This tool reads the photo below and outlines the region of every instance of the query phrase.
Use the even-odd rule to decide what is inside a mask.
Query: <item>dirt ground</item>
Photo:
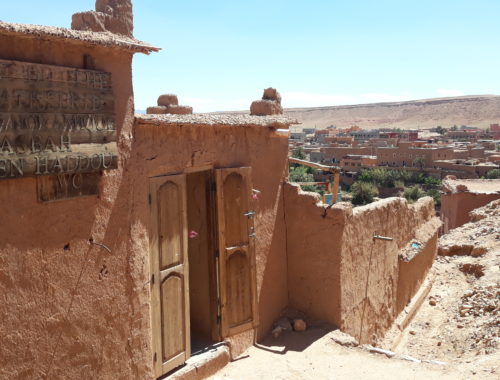
[[[431,273],[435,280],[428,298],[423,304],[415,318],[405,330],[401,343],[394,347],[396,352],[422,358],[441,360],[449,363],[454,367],[461,370],[463,374],[483,378],[489,377],[500,378],[500,272],[500,201],[496,201],[472,212],[474,221],[451,231],[440,238],[439,254]],[[387,339],[383,344],[387,346],[391,344]]]
[[[217,380],[315,379],[475,379],[500,379],[500,353],[499,349],[500,323],[500,201],[496,201],[472,213],[474,221],[454,230],[440,238],[439,254],[430,274],[434,279],[433,287],[414,319],[402,333],[401,339],[396,340],[397,336],[388,334],[378,347],[395,350],[396,356],[390,359],[384,355],[371,353],[361,347],[346,347],[333,341],[339,332],[319,323],[303,332],[288,331],[278,338],[269,336],[262,342],[250,349],[211,378]],[[441,365],[422,362],[418,363],[401,359],[404,354],[420,360],[436,360],[447,364]]]
[[[390,359],[381,354],[372,354],[358,347],[344,347],[331,340],[334,333],[325,328],[315,327],[302,332],[287,332],[278,338],[268,337],[257,346],[252,347],[235,360],[209,379],[216,380],[294,380],[377,379],[463,379],[462,374],[454,369],[443,366],[423,363],[414,363],[394,358]]]

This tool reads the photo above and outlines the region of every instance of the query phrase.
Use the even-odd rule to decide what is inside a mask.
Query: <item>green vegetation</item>
[[[292,157],[295,158],[299,159],[304,160],[306,159],[306,155],[304,151],[301,147],[297,148],[292,151]]]
[[[381,188],[395,188],[402,189],[402,195],[412,203],[423,196],[431,196],[434,200],[436,206],[440,206],[441,198],[441,194],[439,190],[441,186],[441,181],[423,172],[412,172],[404,170],[391,170],[384,168],[373,168],[361,171],[356,180],[351,187],[351,191],[355,197],[354,189],[363,194],[368,192],[366,188],[358,189],[358,183],[370,184],[377,190]],[[357,200],[358,203],[353,200],[353,204],[364,204],[369,197],[358,198],[362,200]]]
[[[412,203],[423,197],[427,195],[423,189],[418,185],[414,185],[414,186],[407,188],[403,191],[403,197],[407,199],[408,201]]]
[[[434,200],[435,206],[440,207],[441,205],[441,192],[437,189],[428,189],[426,193],[427,196],[431,196]]]
[[[414,166],[418,166],[421,170],[425,167],[425,158],[421,156],[414,158],[413,164]]]
[[[439,126],[436,128],[436,132],[441,135],[445,135],[447,131],[447,129],[442,127],[443,126]]]
[[[291,163],[289,166],[289,182],[314,182],[314,177],[315,169],[305,166],[299,164]],[[310,185],[301,185],[302,190],[316,192],[320,194],[324,194],[324,190],[320,186]],[[306,160],[306,155],[303,149],[299,147],[299,148],[293,150],[292,155],[293,158],[301,159]]]
[[[356,205],[364,205],[373,202],[374,198],[378,195],[378,191],[375,185],[367,182],[356,182],[352,184],[350,189],[352,196],[352,203]]]
[[[500,169],[492,169],[486,173],[486,179],[500,179]]]

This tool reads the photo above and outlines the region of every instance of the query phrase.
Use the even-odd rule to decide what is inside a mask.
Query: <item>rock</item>
[[[272,331],[272,337],[277,338],[282,335],[283,332],[292,330],[292,326],[288,318],[283,317],[274,322],[274,327]]]
[[[289,319],[284,317],[277,320],[274,325],[276,327],[280,327],[282,330],[287,331],[292,331],[292,326],[289,320]]]
[[[412,335],[416,335],[416,331],[412,330],[411,330],[408,332]]]
[[[264,90],[264,93],[262,99],[265,100],[271,100],[275,101],[279,104],[281,104],[281,96],[277,90],[273,88],[268,88]]]
[[[132,0],[96,0],[96,11],[83,12],[77,13],[72,16],[72,29],[77,30],[82,30],[98,32],[103,32],[108,31],[117,34],[133,37],[133,23]]]
[[[158,106],[163,106],[178,105],[178,99],[176,95],[172,94],[164,94],[159,96],[157,102]]]
[[[429,303],[431,306],[435,306],[437,303],[436,299],[435,298],[431,296],[430,298],[429,296]]]
[[[284,331],[280,326],[275,327],[272,331],[272,336],[275,338],[279,338]]]
[[[301,319],[295,319],[293,323],[293,327],[294,331],[301,332],[306,330],[307,326],[305,321]]]
[[[330,337],[334,342],[343,346],[350,347],[355,347],[359,345],[358,341],[353,337],[350,335],[339,330],[336,330],[330,333]]]
[[[250,110],[251,115],[262,116],[275,115],[283,113],[283,109],[280,104],[274,101],[270,100],[260,100],[252,102]]]

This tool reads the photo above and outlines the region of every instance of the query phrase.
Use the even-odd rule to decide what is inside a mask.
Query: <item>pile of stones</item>
[[[147,107],[147,114],[175,114],[179,115],[186,114],[192,114],[193,112],[192,107],[186,106],[180,106],[178,103],[178,99],[176,95],[170,94],[164,94],[159,96],[157,102],[158,106]]]
[[[462,298],[462,303],[459,308],[459,312],[461,317],[474,316],[483,316],[485,315],[500,316],[500,284],[495,285],[483,286],[478,286],[465,292]]]
[[[470,337],[470,349],[480,350],[487,354],[494,352],[500,344],[500,284],[494,285],[478,286],[465,292],[461,300],[462,302],[459,308],[459,327],[465,324],[471,324],[475,327]]]
[[[283,109],[281,105],[281,96],[277,90],[273,88],[266,88],[264,92],[262,99],[252,102],[250,109],[251,115],[259,116],[263,116],[283,114]]]

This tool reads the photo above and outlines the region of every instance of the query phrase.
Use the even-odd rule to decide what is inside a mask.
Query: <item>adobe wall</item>
[[[324,205],[320,203],[319,194],[300,191],[300,186],[286,183],[284,189],[285,211],[287,238],[288,274],[288,288],[290,305],[297,309],[317,318],[324,320],[339,326],[340,322],[340,264],[342,236],[346,215],[351,209],[344,203],[326,210]]]
[[[212,164],[215,168],[251,166],[253,187],[261,192],[256,203],[256,254],[258,301],[260,324],[258,331],[258,339],[269,331],[273,322],[288,303],[288,296],[286,266],[285,232],[283,211],[282,186],[287,170],[288,140],[286,136],[279,136],[274,130],[260,126],[177,125],[166,124],[152,125],[143,123],[138,118],[134,131],[135,145],[130,167],[133,172],[134,219],[138,230],[147,236],[149,223],[148,188],[148,178],[153,176],[182,173],[185,169],[203,168]],[[252,343],[253,335],[243,334],[240,341],[233,339],[233,345],[245,348]],[[148,260],[146,247],[143,259]]]
[[[354,208],[352,216],[347,218],[343,239],[343,248],[341,264],[341,311],[342,315],[341,328],[364,343],[373,343],[380,339],[390,326],[397,315],[396,302],[399,269],[398,256],[401,250],[415,237],[416,231],[421,225],[431,220],[434,216],[434,206],[431,198],[427,197],[421,199],[413,205],[409,205],[404,198],[389,198],[365,206]],[[392,241],[373,239],[374,235],[392,237]]]
[[[286,172],[287,138],[278,136],[273,130],[263,127],[198,126],[155,127],[134,125],[131,63],[133,54],[124,50],[106,48],[69,41],[0,37],[0,58],[82,68],[85,54],[91,55],[97,69],[112,73],[119,155],[119,169],[104,172],[100,182],[99,197],[85,197],[44,204],[37,202],[36,179],[26,178],[0,181],[0,201],[4,206],[0,236],[0,303],[0,378],[46,378],[153,379],[150,317],[149,256],[148,230],[149,226],[148,178],[155,175],[179,173],[188,168],[209,165],[216,167],[253,166],[253,187],[262,191],[257,206],[256,226],[257,276],[260,320],[259,337],[268,332],[273,321],[288,302],[284,225],[282,195],[282,183]],[[235,344],[244,347],[252,342],[253,334],[245,334],[245,341],[235,338]],[[106,247],[89,243],[89,239]]]
[[[100,182],[100,197],[88,197],[43,204],[37,202],[36,178],[26,178],[0,181],[0,202],[3,206],[0,234],[0,314],[0,378],[43,378],[50,379],[73,378],[117,378],[130,379],[151,377],[151,360],[149,328],[148,292],[144,285],[147,281],[147,266],[144,257],[146,238],[132,218],[133,194],[129,191],[132,173],[123,168],[127,166],[132,144],[133,107],[132,75],[131,70],[132,54],[128,51],[85,44],[71,41],[52,40],[45,38],[29,39],[0,36],[0,58],[82,68],[85,54],[92,56],[97,69],[112,73],[119,152],[119,168],[104,173]],[[89,243],[89,238],[108,247],[110,251]]]
[[[340,203],[328,209],[310,194],[301,192],[293,185],[287,184],[285,188],[285,210],[287,233],[288,271],[289,295],[291,305],[312,316],[333,324],[365,343],[374,343],[381,338],[397,316],[398,289],[401,294],[400,299],[413,295],[425,277],[437,249],[435,236],[440,224],[435,216],[433,201],[430,197],[423,198],[411,206],[402,198],[389,198],[361,207],[353,208],[350,204]],[[424,252],[407,267],[400,268],[399,254],[417,234],[419,228],[432,230],[433,234],[424,243]],[[400,271],[412,273],[412,278],[399,280]],[[391,237],[392,241],[373,239],[374,234]],[[426,266],[416,268],[420,263]]]
[[[441,217],[443,221],[444,233],[446,233],[450,230],[461,226],[470,221],[469,212],[485,205],[496,199],[500,199],[500,193],[484,193],[462,192],[457,193],[443,193],[441,199]]]
[[[422,244],[421,248],[416,250],[411,247],[411,242],[404,248],[403,252],[398,255],[399,267],[396,306],[396,315],[402,312],[421,286],[434,262],[437,253],[438,241],[438,232],[441,225],[439,218],[434,217],[419,227],[415,234],[415,239]]]

